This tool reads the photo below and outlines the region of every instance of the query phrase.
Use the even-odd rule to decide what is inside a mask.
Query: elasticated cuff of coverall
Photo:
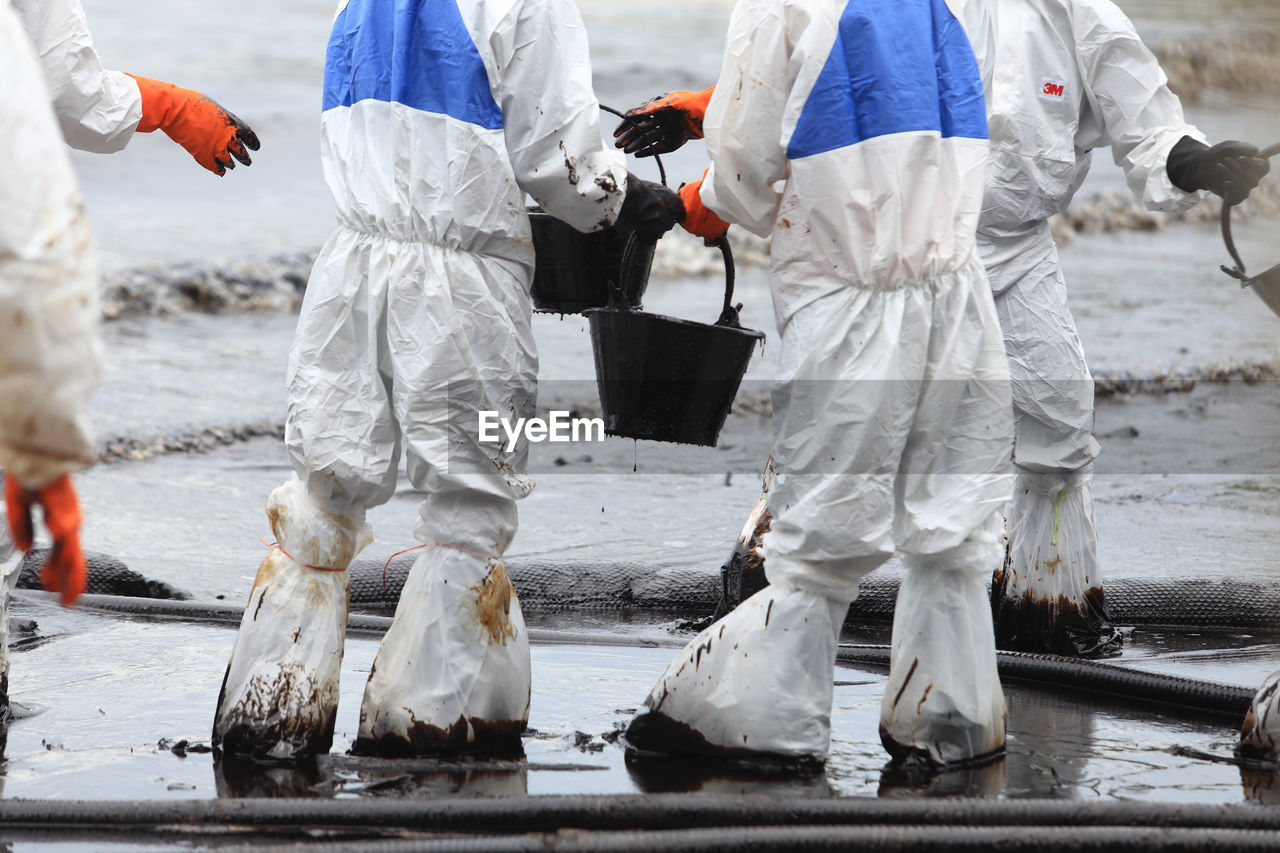
[[[1208,138],[1202,131],[1191,125],[1178,128],[1164,128],[1161,138],[1165,148],[1161,162],[1153,169],[1151,177],[1144,186],[1142,196],[1143,205],[1149,210],[1156,210],[1168,213],[1178,213],[1186,211],[1211,194],[1206,190],[1186,190],[1174,183],[1168,173],[1168,158],[1171,151],[1183,137],[1189,137],[1208,147]]]
[[[769,538],[766,534],[761,550],[764,557],[766,575],[770,584],[785,589],[795,589],[823,596],[838,604],[849,605],[857,596],[859,582],[867,574],[885,562],[888,558],[880,554],[859,558],[849,558],[834,564],[799,560],[775,553],[768,546]]]
[[[1073,492],[1087,485],[1092,479],[1093,465],[1090,463],[1074,471],[1044,473],[1016,467],[1015,494],[1026,490],[1049,497],[1055,497],[1059,494]]]
[[[295,562],[313,567],[338,570],[346,568],[360,551],[373,541],[371,528],[365,521],[365,509],[349,508],[344,512],[327,511],[308,495],[304,483],[296,477],[273,491],[267,500],[266,513],[279,547]]]

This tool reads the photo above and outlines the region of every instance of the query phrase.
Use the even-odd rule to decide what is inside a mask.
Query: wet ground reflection
[[[293,769],[217,761],[206,751],[214,703],[234,633],[224,628],[175,622],[133,621],[22,600],[19,617],[36,620],[43,642],[26,643],[14,656],[10,685],[25,714],[11,727],[7,759],[0,769],[0,796],[37,798],[426,797],[673,792],[769,793],[810,796],[976,796],[1086,798],[1108,797],[1209,802],[1280,799],[1280,786],[1269,770],[1242,770],[1229,762],[1237,720],[1189,720],[1173,709],[1121,708],[1089,695],[1053,694],[1006,683],[1010,731],[1006,758],[983,767],[924,777],[889,766],[877,734],[884,672],[841,665],[836,672],[831,755],[824,772],[800,776],[700,761],[627,760],[619,735],[684,636],[669,623],[631,624],[608,634],[608,618],[597,614],[578,627],[628,645],[534,644],[534,693],[524,761],[376,759],[346,755],[358,728],[359,704],[377,642],[349,637],[343,665],[341,697],[333,753]]]

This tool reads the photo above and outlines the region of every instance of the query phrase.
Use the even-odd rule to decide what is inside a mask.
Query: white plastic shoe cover
[[[907,557],[908,573],[900,587],[895,608],[889,680],[882,701],[880,729],[882,742],[895,759],[922,759],[932,764],[947,765],[976,761],[999,753],[1005,745],[1006,707],[998,675],[993,630],[983,579],[987,556],[995,552],[993,536],[984,543],[970,542],[939,555]]]
[[[769,757],[824,762],[829,748],[835,657],[840,632],[849,603],[787,585],[771,584],[699,634],[672,661],[645,702],[645,708],[631,723],[625,736],[629,747],[638,751],[674,754],[709,754],[732,759]]]
[[[350,585],[346,567],[373,538],[361,512],[357,518],[323,510],[310,501],[301,482],[295,479],[271,492],[266,512],[278,541],[258,570],[219,696],[213,732],[213,745],[226,753],[263,759],[292,760],[330,749],[335,719]]]
[[[1019,469],[1009,513],[1009,546],[1004,568],[994,575],[991,599],[1000,648],[1084,657],[1108,657],[1120,654],[1122,638],[1107,614],[1097,555],[1097,541],[1092,502],[1092,464],[1072,473],[1037,473]]]
[[[383,640],[372,669],[362,702],[359,737],[352,751],[365,754],[414,755],[460,752],[521,753],[520,737],[528,721],[531,685],[529,640],[517,596],[500,559],[451,546],[428,546],[416,561],[401,594],[393,625]]]

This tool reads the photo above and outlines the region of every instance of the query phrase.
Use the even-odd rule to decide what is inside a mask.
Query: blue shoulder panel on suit
[[[838,33],[826,63],[807,100],[788,147],[787,156],[794,159],[846,147],[878,136],[913,131],[938,131],[943,137],[988,138],[982,83],[974,55],[964,30],[942,0],[850,0],[841,16]]]
[[[486,69],[455,0],[352,0],[335,21],[328,44],[324,77],[323,110],[371,99],[396,103],[427,112],[442,114],[489,129],[499,129],[503,126],[501,110],[492,97]]]

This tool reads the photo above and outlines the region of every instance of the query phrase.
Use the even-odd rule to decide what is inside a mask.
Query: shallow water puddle
[[[671,761],[628,762],[616,738],[675,651],[663,647],[550,644],[533,647],[534,694],[524,761],[366,759],[346,755],[357,731],[360,698],[377,643],[373,640],[348,638],[334,751],[311,765],[296,769],[216,765],[207,751],[214,704],[234,635],[230,629],[184,623],[129,621],[27,603],[20,607],[50,640],[14,655],[11,679],[14,700],[38,712],[11,726],[7,761],[0,770],[0,794],[7,797],[145,799],[263,796],[400,797],[690,791],[862,796],[976,795],[1017,797],[1120,798],[1229,802],[1245,798],[1241,772],[1235,766],[1173,754],[1175,746],[1225,756],[1234,736],[1230,725],[1186,721],[1171,714],[1104,707],[1094,702],[1008,687],[1010,731],[1008,758],[989,767],[920,780],[885,770],[886,756],[876,737],[883,673],[843,667],[837,669],[831,757],[825,774],[806,779],[769,776],[750,769]],[[666,632],[655,629],[642,634],[654,640]],[[623,629],[639,643],[645,640],[632,629]]]

